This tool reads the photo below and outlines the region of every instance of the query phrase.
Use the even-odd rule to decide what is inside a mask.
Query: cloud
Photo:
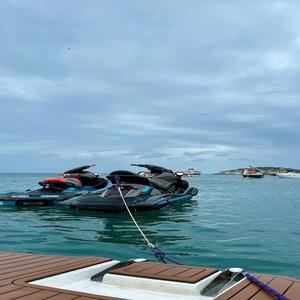
[[[19,171],[21,160],[27,160],[33,165],[38,159],[41,169],[47,167],[62,168],[64,159],[74,165],[87,160],[97,160],[107,169],[123,167],[136,160],[165,165],[176,168],[184,168],[192,164],[211,172],[245,163],[244,158],[249,158],[249,164],[256,160],[269,164],[298,166],[296,151],[300,145],[298,137],[299,111],[299,80],[300,28],[299,3],[295,1],[254,1],[243,3],[236,1],[213,3],[209,1],[190,1],[186,3],[175,3],[171,1],[146,1],[118,2],[93,0],[86,3],[75,0],[71,4],[65,0],[55,4],[48,0],[40,2],[29,0],[19,1],[7,0],[0,3],[0,31],[1,37],[0,60],[0,143],[1,163],[3,170]],[[47,164],[40,163],[48,159]]]

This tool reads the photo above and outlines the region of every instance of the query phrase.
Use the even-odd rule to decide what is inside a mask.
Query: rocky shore
[[[277,172],[292,172],[299,173],[300,175],[300,169],[289,168],[277,167],[256,167],[255,165],[256,168],[261,169],[264,173],[266,175],[276,175]],[[238,168],[240,169],[236,169],[226,170],[216,173],[216,175],[241,175],[242,171],[246,168]]]

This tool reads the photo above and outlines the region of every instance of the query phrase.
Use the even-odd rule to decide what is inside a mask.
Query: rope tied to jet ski
[[[163,263],[171,263],[179,265],[183,265],[182,264],[171,259],[167,257],[165,253],[163,252],[157,247],[152,243],[149,240],[143,232],[133,216],[129,208],[121,190],[121,180],[120,176],[116,175],[114,177],[116,184],[117,189],[119,193],[127,211],[135,225],[139,231],[146,242],[147,245],[155,256],[156,257],[160,259]],[[265,291],[279,300],[291,300],[275,290],[254,276],[248,273],[244,272],[240,272],[239,274],[241,274],[249,280]]]
[[[139,231],[149,247],[151,248],[155,248],[155,247],[148,239],[141,229],[137,223],[130,210],[125,199],[124,198],[123,194],[121,190],[121,181],[120,176],[115,176],[115,178],[116,186],[120,195],[122,199],[126,209],[135,225]]]
[[[155,257],[159,258],[162,262],[167,264],[168,263],[172,263],[178,265],[182,265],[182,263],[180,263],[174,260],[167,257],[165,253],[161,251],[158,247],[153,247],[155,248],[150,248],[150,249],[155,256]]]
[[[167,263],[169,262],[175,264],[181,265],[181,263],[175,261],[167,257],[165,253],[161,251],[158,247],[154,246],[154,244],[149,241],[149,240],[143,232],[142,230],[136,221],[129,208],[121,190],[121,180],[120,176],[116,175],[114,177],[117,189],[120,195],[126,209],[129,215],[140,233],[144,239],[147,245],[155,256],[156,257],[160,259],[163,263]]]

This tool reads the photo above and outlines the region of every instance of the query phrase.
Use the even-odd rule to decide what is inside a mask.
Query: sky
[[[178,170],[194,167],[208,173],[251,165],[262,166],[280,166],[300,168],[299,154],[300,84],[300,1],[254,0],[221,1],[199,0],[176,1],[170,0],[72,0],[21,0],[0,0],[0,172],[59,172],[75,166],[96,163],[98,172],[107,172],[118,169],[130,169],[130,163],[151,163]]]

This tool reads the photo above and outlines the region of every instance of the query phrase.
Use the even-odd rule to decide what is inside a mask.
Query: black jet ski
[[[51,178],[47,178],[39,182],[40,188],[36,190],[23,192],[11,192],[0,195],[0,206],[5,206],[9,205],[22,206],[28,205],[33,206],[44,206],[55,205],[62,201],[90,192],[97,190],[99,191],[103,191],[111,186],[110,181],[88,170],[91,167],[96,165],[92,165],[87,165],[68,170],[58,175],[63,177]]]
[[[184,173],[175,173],[171,170],[157,166],[145,164],[135,165],[136,166],[148,168],[147,176],[143,176],[129,171],[123,170],[115,171],[106,177],[113,183],[112,187],[104,191],[95,192],[70,199],[61,203],[72,208],[106,211],[121,211],[125,210],[125,206],[116,187],[116,177],[121,183],[121,191],[129,208],[136,211],[141,210],[153,210],[162,208],[178,202],[182,202],[191,200],[193,196],[197,195],[198,189],[194,187],[189,187],[189,183],[181,178]]]

